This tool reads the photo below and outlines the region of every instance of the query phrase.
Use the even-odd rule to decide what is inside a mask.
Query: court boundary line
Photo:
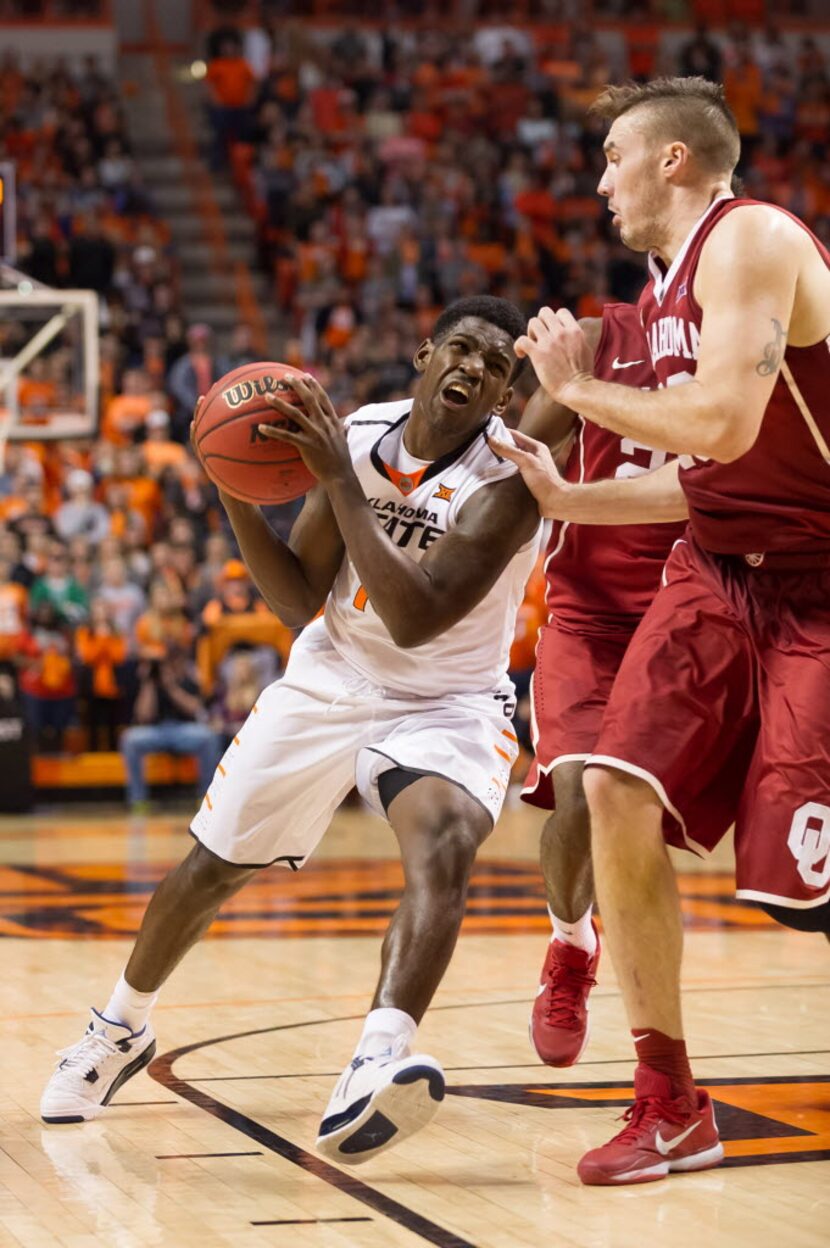
[[[209,1079],[183,1079],[173,1074],[173,1065],[182,1057],[215,1045],[255,1036],[331,1023],[358,1021],[364,1018],[362,1014],[323,1018],[248,1030],[195,1042],[169,1051],[155,1058],[148,1067],[148,1074],[169,1091],[208,1113],[288,1161],[439,1248],[478,1248],[475,1244],[449,1231],[349,1173],[343,1172],[324,1160],[193,1085]],[[720,1164],[728,1168],[742,1166],[830,1160],[830,1150],[816,1154],[784,1154],[767,1158],[727,1158]],[[526,1003],[524,997],[506,1001],[461,1003],[433,1006],[433,1012]],[[715,1080],[720,1083],[755,1082],[752,1076]],[[808,1082],[816,1076],[790,1076],[789,1082]],[[825,1049],[781,1056],[823,1054]],[[729,1055],[734,1057],[773,1056],[777,1054]],[[607,1064],[616,1064],[627,1059],[607,1059]],[[692,1060],[717,1060],[711,1057]],[[629,1081],[618,1086],[631,1086]]]
[[[361,1020],[364,1014],[336,1018],[328,1018],[255,1029],[209,1039],[175,1049],[155,1058],[147,1069],[150,1076],[165,1088],[264,1146],[274,1153],[384,1216],[438,1248],[478,1248],[474,1243],[449,1231],[349,1173],[345,1173],[319,1157],[213,1097],[173,1074],[172,1067],[175,1062],[189,1053],[229,1041],[324,1023]]]
[[[306,1072],[228,1076],[190,1076],[190,1081],[195,1083],[291,1079],[300,1078],[337,1078],[342,1071]],[[830,1049],[824,1050],[780,1051],[753,1053],[689,1055],[689,1062],[756,1058],[815,1056],[830,1054]],[[443,1066],[444,1072],[554,1069],[537,1062],[499,1064],[493,1065]],[[634,1056],[617,1059],[600,1059],[593,1061],[580,1061],[580,1068],[633,1063]],[[465,1004],[454,1008],[468,1008]]]

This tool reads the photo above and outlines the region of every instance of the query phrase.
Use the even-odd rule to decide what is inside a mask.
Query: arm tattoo
[[[773,340],[765,344],[761,360],[756,364],[755,370],[757,374],[764,377],[774,375],[780,367],[783,359],[787,332],[776,318],[772,318],[775,336]]]

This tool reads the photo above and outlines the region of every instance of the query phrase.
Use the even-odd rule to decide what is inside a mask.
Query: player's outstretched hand
[[[529,358],[540,382],[552,397],[567,406],[573,406],[567,399],[567,389],[573,382],[592,377],[593,353],[578,322],[566,308],[555,311],[545,306],[529,321],[526,333],[515,341],[516,356]]]
[[[267,437],[286,441],[297,447],[307,467],[321,483],[325,483],[344,476],[353,471],[344,426],[324,388],[309,373],[301,376],[283,378],[283,384],[293,390],[299,401],[299,405],[288,402],[273,393],[266,395],[266,402],[290,423],[277,425],[259,424],[259,431]]]
[[[536,500],[542,518],[559,518],[565,498],[571,487],[560,474],[546,445],[514,429],[511,433],[512,442],[503,442],[491,437],[488,442],[496,454],[516,464],[526,485]]]

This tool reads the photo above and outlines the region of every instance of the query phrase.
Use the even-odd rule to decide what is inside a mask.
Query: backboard
[[[98,421],[99,359],[98,297],[93,291],[49,289],[4,263],[0,267],[0,448],[8,439],[21,440],[76,438],[94,436]]]

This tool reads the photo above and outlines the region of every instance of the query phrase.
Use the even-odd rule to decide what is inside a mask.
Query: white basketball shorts
[[[466,791],[497,821],[519,746],[512,731],[513,688],[509,682],[491,692],[418,698],[374,685],[341,658],[332,645],[321,618],[308,627],[294,645],[283,678],[266,688],[222,759],[190,829],[197,840],[221,859],[240,866],[260,867],[278,863],[298,870],[319,843],[341,801],[355,784],[372,808],[384,816],[377,789],[377,778],[385,771],[397,767],[449,780]]]

